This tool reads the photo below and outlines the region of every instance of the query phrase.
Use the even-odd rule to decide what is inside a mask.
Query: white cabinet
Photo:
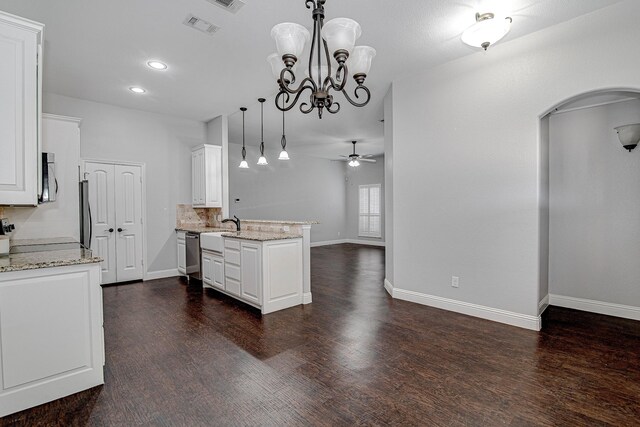
[[[104,383],[103,368],[105,361],[104,351],[102,290],[100,286],[100,264],[83,264],[70,266],[0,273],[0,361],[0,417],[42,404]]]
[[[43,25],[26,19],[0,12],[0,154],[0,205],[37,205],[40,156],[41,77],[42,39]]]
[[[216,288],[220,290],[225,290],[224,281],[224,264],[222,255],[209,251],[203,250],[201,261],[202,277],[203,287],[209,287]]]
[[[177,232],[177,267],[179,275],[186,275],[186,238],[184,232]]]
[[[261,242],[225,237],[224,262],[224,292],[260,309],[265,314],[302,304],[303,300],[303,250],[301,238]]]
[[[262,287],[261,282],[262,277],[261,270],[261,245],[247,242],[241,242],[241,297],[245,300],[259,305],[262,301],[262,296],[260,291]]]
[[[192,203],[193,207],[202,208],[222,208],[222,147],[211,145],[201,145],[196,147],[192,151]]]

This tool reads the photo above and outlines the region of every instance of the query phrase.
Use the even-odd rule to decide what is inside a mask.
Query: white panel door
[[[116,232],[117,282],[136,280],[143,278],[143,252],[142,195],[142,171],[140,166],[115,165],[115,214]]]
[[[85,166],[86,178],[89,182],[89,201],[91,212],[91,249],[95,255],[103,259],[101,264],[103,284],[113,283],[117,281],[116,258],[116,218],[114,179],[115,169],[114,165],[88,162]]]
[[[19,18],[5,15],[0,11],[0,153],[0,205],[36,205],[38,188],[37,184],[39,111],[38,106],[38,65],[39,33],[41,28],[33,23],[21,22]]]

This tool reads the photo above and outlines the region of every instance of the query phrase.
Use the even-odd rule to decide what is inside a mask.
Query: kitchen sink
[[[224,238],[221,236],[229,232],[212,232],[210,233],[201,233],[200,238],[200,245],[202,250],[204,250],[222,253],[224,246]]]

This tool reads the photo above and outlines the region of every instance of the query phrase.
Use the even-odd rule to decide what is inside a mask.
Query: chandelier
[[[301,103],[298,109],[306,115],[316,109],[320,119],[325,108],[331,115],[340,111],[340,104],[334,100],[334,96],[331,92],[341,92],[349,103],[357,107],[363,107],[369,103],[371,95],[364,83],[376,53],[375,49],[367,46],[354,46],[361,33],[361,27],[356,21],[346,18],[336,18],[324,23],[325,12],[324,7],[326,0],[305,0],[305,4],[308,9],[313,9],[312,16],[314,22],[313,37],[304,26],[293,23],[281,23],[272,28],[271,35],[275,40],[278,52],[267,57],[279,86],[279,91],[275,99],[276,107],[282,111],[289,111],[296,105],[302,94],[308,91],[310,101]],[[299,58],[308,42],[311,42],[308,66],[305,77],[297,87],[293,87],[296,81],[295,71]],[[349,96],[345,89],[350,71],[357,85],[353,92],[353,98]]]

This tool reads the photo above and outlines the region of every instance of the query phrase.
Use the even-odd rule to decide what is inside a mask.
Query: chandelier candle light
[[[258,101],[260,102],[261,106],[261,136],[260,151],[260,155],[259,159],[257,163],[259,165],[268,165],[268,163],[264,154],[264,126],[263,128],[264,120],[263,114],[264,106],[264,102],[267,101],[263,98],[259,98]]]
[[[246,160],[245,136],[245,113],[248,109],[245,107],[241,107],[240,109],[242,112],[242,123],[243,121],[242,130],[243,139],[242,152],[242,160],[239,166],[239,168],[249,168],[248,163]]]
[[[340,104],[334,101],[331,91],[342,92],[347,101],[357,107],[364,107],[370,101],[371,93],[364,83],[376,53],[375,49],[367,46],[354,46],[361,33],[361,27],[356,21],[346,18],[336,18],[324,23],[326,0],[305,0],[306,7],[311,10],[314,23],[313,36],[304,26],[293,23],[281,23],[272,28],[271,35],[275,40],[278,52],[271,55],[267,58],[280,89],[275,99],[276,107],[282,111],[289,111],[296,105],[300,97],[305,91],[309,91],[309,103],[303,101],[298,108],[306,115],[316,108],[320,119],[325,108],[331,115],[340,111]],[[295,89],[290,86],[296,82],[295,70],[298,59],[308,41],[312,41],[306,76]],[[354,100],[347,93],[345,89],[350,70],[357,86],[354,90]],[[334,65],[336,70],[333,75]],[[337,65],[332,64],[333,60]]]

